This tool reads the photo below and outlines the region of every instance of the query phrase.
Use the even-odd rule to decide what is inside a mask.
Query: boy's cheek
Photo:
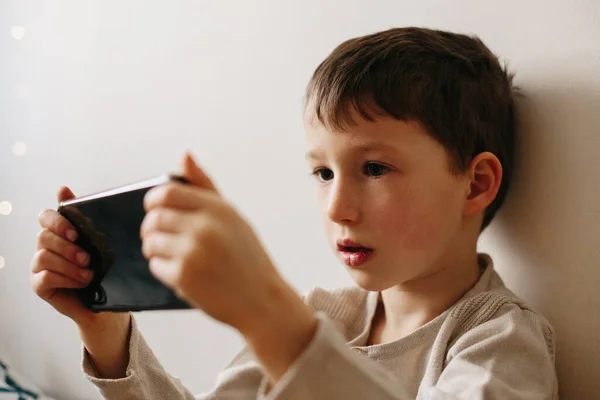
[[[386,223],[388,225],[393,224],[387,232],[388,234],[384,236],[393,239],[393,247],[406,254],[411,253],[416,254],[429,253],[436,250],[435,247],[440,241],[441,232],[444,222],[435,214],[431,212],[431,209],[414,209],[408,209],[402,215],[390,216]]]

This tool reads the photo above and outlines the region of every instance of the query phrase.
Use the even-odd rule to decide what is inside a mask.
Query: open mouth
[[[342,251],[349,252],[365,252],[372,251],[373,249],[361,247],[344,247],[343,246]]]

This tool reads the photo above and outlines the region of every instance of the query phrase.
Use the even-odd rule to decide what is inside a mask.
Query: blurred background
[[[56,190],[66,184],[79,196],[178,169],[180,156],[189,148],[222,191],[255,228],[285,277],[301,292],[313,286],[332,287],[353,284],[326,244],[316,206],[316,189],[304,159],[302,100],[304,88],[313,70],[337,44],[349,38],[397,26],[415,25],[477,35],[516,72],[516,81],[527,97],[522,102],[523,126],[517,179],[504,210],[481,238],[480,250],[491,254],[507,285],[546,315],[557,331],[557,366],[562,399],[594,399],[600,395],[600,75],[600,4],[599,0],[409,1],[306,0],[302,1],[182,0],[176,1],[0,0],[0,358],[55,399],[100,399],[94,387],[83,378],[80,369],[81,346],[74,324],[35,296],[29,284],[29,264],[34,252],[40,210],[57,207]],[[214,384],[216,374],[242,346],[237,333],[194,311],[139,313],[137,317],[143,334],[165,367],[195,392],[207,391]]]

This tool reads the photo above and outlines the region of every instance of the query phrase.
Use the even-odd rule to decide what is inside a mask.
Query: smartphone
[[[141,225],[146,213],[143,206],[143,200],[146,193],[154,187],[171,182],[190,183],[184,178],[174,174],[163,175],[93,194],[60,202],[57,210],[74,226],[78,233],[78,237],[75,243],[90,254],[90,268],[95,272],[91,283],[84,289],[73,289],[86,307],[94,312],[115,311],[176,310],[192,308],[150,273],[148,260],[143,256],[140,234]]]

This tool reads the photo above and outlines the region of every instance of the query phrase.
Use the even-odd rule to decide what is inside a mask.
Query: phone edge
[[[183,178],[176,174],[170,173],[166,173],[155,177],[146,179],[128,184],[83,196],[59,202],[58,209],[70,205],[82,203],[96,199],[118,194],[130,192],[155,186],[167,183],[167,182],[175,180],[179,181]]]

